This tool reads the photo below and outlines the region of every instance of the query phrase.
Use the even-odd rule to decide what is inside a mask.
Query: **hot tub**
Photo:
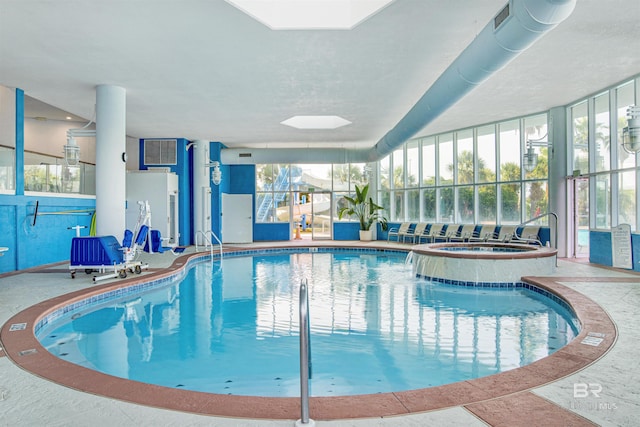
[[[432,280],[454,284],[474,286],[485,283],[489,286],[494,286],[499,283],[515,283],[520,282],[522,276],[543,276],[552,274],[555,270],[557,250],[552,248],[535,246],[523,244],[501,243],[437,243],[435,244],[416,245],[412,248],[414,271],[416,275]]]

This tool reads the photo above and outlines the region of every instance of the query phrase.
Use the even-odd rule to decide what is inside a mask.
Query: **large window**
[[[609,94],[608,92],[596,97],[595,98],[595,126],[594,131],[595,153],[596,156],[595,161],[596,171],[606,171],[610,169],[610,133]]]
[[[574,105],[571,109],[572,142],[573,150],[573,170],[583,174],[589,172],[589,150],[588,139],[589,137],[587,107],[587,101]]]
[[[617,120],[617,141],[622,142],[622,129],[627,125],[626,112],[629,106],[634,105],[634,85],[632,81],[617,88],[616,92],[617,106],[616,110]],[[634,167],[636,166],[636,156],[624,150],[618,150],[618,166],[620,169]]]
[[[95,165],[83,163],[73,166],[68,166],[63,159],[36,153],[24,152],[24,159],[25,163],[24,170],[24,179],[25,191],[92,195],[95,194]]]
[[[548,179],[547,114],[538,114],[521,118],[413,140],[409,142],[379,163],[380,182],[378,199],[391,214],[388,219],[395,221],[461,223],[490,223],[517,224],[548,211]],[[523,177],[521,165],[521,153],[528,139],[537,141],[538,166]],[[418,191],[414,180],[416,165],[420,166],[421,174]],[[393,180],[388,172],[393,169]],[[548,223],[545,217],[540,223]]]
[[[589,184],[588,188],[590,205],[588,211],[590,228],[601,229],[608,229],[619,224],[628,223],[633,231],[638,230],[638,203],[637,186],[638,178],[636,164],[638,154],[626,152],[622,146],[622,130],[627,124],[626,112],[629,106],[638,105],[639,101],[636,97],[637,78],[591,97],[579,101],[567,109],[570,115],[573,170],[579,172]]]
[[[0,191],[10,191],[15,190],[15,148],[0,146]]]
[[[422,143],[422,186],[435,186],[436,182],[436,144],[435,137],[431,137],[423,140]]]
[[[311,165],[293,164],[256,164],[256,222],[261,223],[284,222],[290,222],[292,214],[294,221],[300,221],[303,214],[310,222],[312,198],[317,209],[329,200],[326,193],[330,192],[333,197],[333,221],[338,221],[337,212],[343,205],[343,196],[348,195],[354,196],[356,185],[362,187],[369,182],[371,167],[364,163],[353,163],[349,164],[315,164]],[[350,221],[350,218],[343,218],[344,221]]]
[[[477,133],[478,167],[478,182],[495,182],[496,178],[496,158],[495,135],[495,125],[479,127]]]
[[[457,133],[457,154],[456,158],[457,168],[457,184],[471,184],[475,181],[474,176],[475,172],[474,161],[474,157],[473,138],[471,130],[465,130]]]
[[[289,222],[290,218],[289,201],[289,192],[291,188],[292,180],[297,180],[302,176],[302,171],[296,168],[292,171],[290,165],[272,164],[266,164],[262,165],[256,165],[256,222]]]
[[[438,158],[439,162],[439,185],[452,184],[453,182],[454,163],[453,150],[453,134],[447,134],[439,137],[439,154]]]

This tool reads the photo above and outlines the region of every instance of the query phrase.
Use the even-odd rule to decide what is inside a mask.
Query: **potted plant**
[[[355,217],[360,221],[360,240],[372,240],[372,232],[371,227],[375,222],[379,222],[383,230],[387,230],[387,219],[379,212],[385,208],[376,204],[371,197],[367,198],[369,188],[369,184],[366,185],[360,189],[356,184],[355,189],[356,194],[355,197],[344,196],[343,199],[346,201],[347,205],[339,209],[337,218],[342,219],[344,215]]]

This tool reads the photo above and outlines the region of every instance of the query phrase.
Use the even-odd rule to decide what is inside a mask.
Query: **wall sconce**
[[[541,138],[536,140],[526,140],[527,147],[526,152],[523,156],[522,163],[523,168],[528,172],[532,172],[536,168],[538,164],[538,155],[533,148],[536,146],[547,147],[551,145],[551,143],[547,141],[541,141],[547,137],[546,135]]]
[[[640,149],[640,107],[631,105],[627,110],[627,127],[624,127],[622,131],[622,146],[625,151],[632,154],[636,154]]]
[[[220,169],[220,164],[218,161],[214,161],[209,164],[213,167],[211,174],[211,180],[214,185],[218,185],[221,183],[222,177],[222,173]]]

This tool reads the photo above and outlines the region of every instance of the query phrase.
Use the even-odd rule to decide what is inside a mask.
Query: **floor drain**
[[[10,325],[10,327],[9,331],[18,331],[25,330],[27,324],[25,323],[16,323],[18,324],[14,324]]]
[[[23,356],[35,354],[37,353],[37,350],[35,349],[27,349],[29,350],[24,350],[19,352],[18,354],[21,356]]]

